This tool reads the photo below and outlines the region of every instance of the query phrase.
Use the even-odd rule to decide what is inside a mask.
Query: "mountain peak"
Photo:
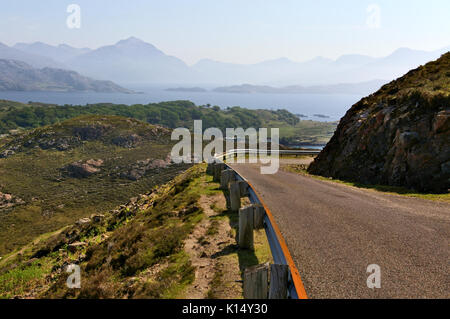
[[[121,40],[116,43],[116,45],[127,45],[144,44],[149,44],[142,40],[132,36],[126,39]]]

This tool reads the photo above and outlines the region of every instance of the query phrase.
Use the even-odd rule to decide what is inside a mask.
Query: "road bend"
[[[344,185],[329,181],[325,181],[280,170],[276,175],[261,175],[258,164],[232,164],[231,166],[252,184],[272,213],[284,237],[301,276],[309,298],[450,298],[450,203],[440,202],[383,193]],[[368,275],[367,266],[377,264],[381,270],[381,288],[369,289],[367,285]],[[288,159],[290,165],[297,160]]]

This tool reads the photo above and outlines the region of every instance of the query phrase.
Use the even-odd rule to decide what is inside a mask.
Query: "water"
[[[303,148],[308,149],[319,150],[323,150],[325,146],[326,145],[315,145],[305,144],[301,144],[303,145],[295,146],[292,148],[298,149],[302,148],[303,150]]]
[[[170,92],[161,87],[134,88],[127,86],[137,91],[142,92],[141,94],[104,93],[82,92],[61,93],[55,92],[0,92],[0,99],[12,100],[25,103],[30,101],[65,105],[63,104],[81,105],[105,102],[119,104],[144,104],[175,100],[189,100],[198,105],[210,104],[225,107],[239,106],[252,109],[286,109],[295,114],[302,114],[307,116],[304,120],[327,121],[336,121],[340,119],[351,106],[364,96],[359,95],[339,94],[246,94],[203,92]],[[322,115],[328,116],[326,118],[315,116]]]

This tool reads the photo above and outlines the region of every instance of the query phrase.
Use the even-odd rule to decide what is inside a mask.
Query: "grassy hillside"
[[[0,134],[6,134],[13,129],[22,128],[27,129],[52,124],[81,115],[90,114],[115,115],[133,118],[153,124],[162,125],[169,128],[183,127],[192,128],[194,120],[199,119],[203,120],[203,128],[216,127],[222,129],[230,127],[257,128],[268,127],[279,127],[283,136],[292,142],[299,140],[303,143],[326,143],[332,135],[336,126],[336,123],[326,123],[307,121],[300,121],[298,117],[285,110],[253,110],[236,107],[223,110],[216,106],[198,106],[188,101],[175,101],[142,105],[90,104],[83,106],[66,105],[62,106],[37,103],[23,104],[15,102],[0,100]]]
[[[320,144],[325,145],[330,139],[336,129],[338,122],[320,122],[308,120],[303,120],[294,125],[284,125],[280,123],[273,122],[269,125],[275,127],[280,127],[280,137],[281,135],[280,143],[287,145],[310,144]]]
[[[110,209],[132,197],[146,192],[155,185],[166,182],[186,167],[171,164],[167,158],[171,149],[170,130],[131,119],[114,116],[104,116],[88,115],[57,124],[17,133],[0,148],[0,153],[7,158],[0,158],[0,255],[19,247],[41,234],[58,229],[82,217]]]
[[[0,298],[199,298],[242,298],[242,271],[247,267],[271,261],[270,252],[264,230],[255,231],[255,251],[237,249],[236,242],[238,215],[227,210],[224,194],[219,189],[219,184],[212,181],[212,177],[205,174],[206,165],[196,165],[165,184],[154,188],[117,208],[37,238],[16,252],[5,256],[0,261]],[[66,266],[75,263],[81,267],[81,289],[68,289],[66,285],[67,276]]]

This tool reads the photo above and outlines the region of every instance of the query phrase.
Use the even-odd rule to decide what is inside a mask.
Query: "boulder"
[[[91,215],[90,219],[95,223],[99,223],[103,221],[105,217],[105,215],[99,214],[94,214],[92,215]]]
[[[79,219],[76,223],[76,225],[85,225],[91,223],[91,219],[89,218],[81,218],[83,219]]]

